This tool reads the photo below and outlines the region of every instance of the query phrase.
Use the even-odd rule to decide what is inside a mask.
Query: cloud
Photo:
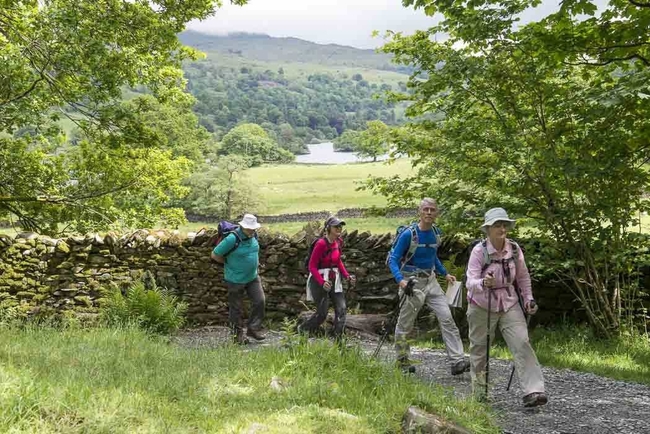
[[[419,29],[426,29],[436,24],[441,17],[427,17],[422,10],[402,7],[401,0],[249,0],[248,4],[242,7],[232,5],[228,0],[223,0],[224,6],[216,12],[215,16],[201,22],[196,21],[189,24],[187,28],[207,33],[224,34],[234,32],[264,33],[277,37],[291,36],[319,43],[333,43],[364,48],[375,48],[383,45],[383,39],[370,37],[376,29],[381,35],[387,30],[401,31],[409,34]],[[543,0],[538,7],[526,10],[521,17],[521,23],[538,20],[559,8],[559,0]],[[595,4],[602,8],[608,0],[595,0]]]
[[[402,7],[401,0],[250,0],[248,4],[242,7],[232,5],[226,0],[223,7],[212,17],[201,22],[193,22],[188,25],[189,29],[210,33],[222,34],[239,31],[263,33],[278,37],[290,36],[320,43],[333,43],[364,48],[375,48],[384,44],[381,37],[374,38],[370,35],[375,29],[382,34],[387,30],[401,31],[410,33],[418,29],[425,29],[435,24],[437,20],[426,16],[424,12]]]

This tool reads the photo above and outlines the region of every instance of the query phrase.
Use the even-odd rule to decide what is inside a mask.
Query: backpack
[[[469,247],[470,251],[471,252],[476,244],[481,243],[483,255],[483,260],[482,265],[481,274],[483,274],[490,264],[499,263],[503,265],[509,262],[514,262],[515,266],[515,277],[517,272],[517,265],[519,258],[520,247],[517,243],[513,241],[508,239],[507,242],[510,243],[512,250],[512,256],[509,258],[501,260],[491,260],[487,248],[487,240],[476,240],[471,243]],[[513,278],[513,283],[517,280]]]
[[[390,265],[390,258],[394,251],[401,234],[406,230],[410,230],[410,239],[411,239],[409,247],[405,255],[401,259],[401,265],[402,267],[410,261],[418,247],[428,247],[435,248],[440,245],[441,231],[436,225],[432,227],[437,241],[433,244],[421,244],[418,242],[417,227],[418,223],[415,222],[409,225],[401,225],[397,227],[395,236],[385,260],[386,267]]]
[[[235,238],[235,243],[231,249],[226,252],[223,256],[225,262],[228,255],[238,248],[242,240],[237,230],[239,226],[230,222],[224,220],[220,221],[217,227],[217,235],[216,240],[214,245],[217,245],[226,238],[229,234],[234,234]],[[254,235],[255,240],[259,237],[256,231]]]
[[[329,246],[330,244],[324,236],[322,237],[318,237],[313,240],[310,245],[305,258],[303,266],[308,271],[309,267],[309,263],[312,255],[315,244],[321,239],[325,239],[326,242]],[[324,254],[319,260],[319,264],[320,266],[320,261],[333,251],[334,249],[333,247],[329,247]],[[334,241],[340,251],[342,247],[342,241],[339,237]]]

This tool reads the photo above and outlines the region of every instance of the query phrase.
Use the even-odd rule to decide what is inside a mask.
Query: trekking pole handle
[[[407,283],[407,288],[413,288],[416,283],[417,283],[417,278],[414,276],[410,276]]]
[[[418,281],[416,277],[414,276],[410,276],[407,282],[406,288],[405,286],[403,293],[408,296],[412,296],[413,294],[413,289],[415,285]]]

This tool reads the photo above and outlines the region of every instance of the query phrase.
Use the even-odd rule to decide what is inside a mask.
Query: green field
[[[334,212],[344,208],[363,208],[386,205],[386,199],[366,191],[356,190],[369,175],[381,176],[406,175],[414,173],[409,159],[398,159],[392,165],[383,162],[333,165],[284,165],[264,166],[247,171],[247,177],[258,189],[258,194],[265,206],[260,214],[272,215],[325,210]]]
[[[259,215],[275,215],[317,211],[327,211],[334,213],[343,208],[368,208],[374,206],[386,206],[386,199],[367,190],[357,191],[360,184],[371,175],[380,176],[407,175],[414,173],[409,159],[400,159],[390,164],[384,162],[331,165],[315,165],[302,164],[280,165],[269,165],[253,168],[245,172],[246,179],[256,187],[257,196],[262,203],[261,207],[252,211]],[[355,230],[381,234],[394,231],[397,226],[415,219],[415,214],[412,218],[394,218],[378,217],[352,218],[346,219],[348,233]],[[300,231],[308,222],[262,223],[270,231],[292,235]],[[178,229],[184,233],[210,227],[216,227],[215,223],[193,222],[184,225]]]
[[[281,67],[284,71],[284,77],[291,79],[307,79],[308,75],[319,74],[330,74],[335,77],[340,78],[348,78],[356,74],[361,74],[366,81],[380,85],[385,83],[395,87],[401,82],[407,82],[408,76],[404,74],[394,71],[383,70],[360,66],[332,65],[294,61],[290,62],[284,61],[268,61],[239,57],[227,54],[219,53],[213,53],[207,52],[205,62],[215,62],[222,67],[229,67],[237,69],[245,67],[258,72],[269,70],[276,71]]]

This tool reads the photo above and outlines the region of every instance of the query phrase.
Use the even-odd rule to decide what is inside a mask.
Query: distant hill
[[[291,37],[276,38],[264,34],[236,33],[225,35],[206,34],[194,31],[187,31],[179,34],[179,39],[186,45],[191,46],[208,53],[239,56],[247,59],[268,62],[298,62],[324,66],[341,66],[359,68],[364,68],[409,73],[409,68],[391,62],[392,56],[371,50],[333,44],[319,44]]]
[[[195,109],[202,125],[219,138],[236,125],[247,121],[260,125],[286,149],[296,153],[305,152],[305,144],[313,140],[332,140],[348,129],[364,129],[367,121],[379,119],[388,124],[400,124],[403,120],[404,107],[397,107],[381,98],[388,91],[405,91],[408,79],[405,68],[392,64],[389,56],[372,51],[337,45],[322,45],[294,38],[276,38],[266,35],[238,33],[226,36],[210,35],[187,30],[178,36],[181,42],[204,52],[208,57],[198,61],[185,63],[183,67],[188,83],[188,89],[198,100]]]

